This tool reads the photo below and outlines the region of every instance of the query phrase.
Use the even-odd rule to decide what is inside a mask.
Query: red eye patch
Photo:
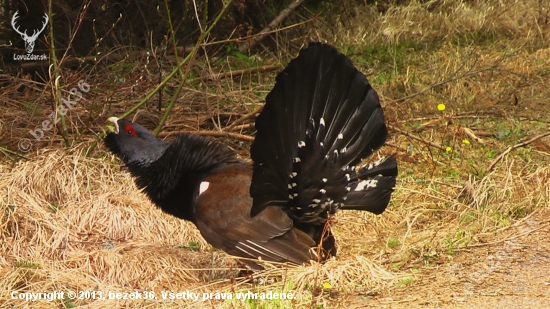
[[[137,137],[137,134],[133,127],[130,125],[126,125],[124,131],[125,129],[125,132],[136,137]]]

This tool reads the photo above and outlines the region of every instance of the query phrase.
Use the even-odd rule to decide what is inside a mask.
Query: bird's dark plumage
[[[167,213],[193,222],[207,241],[214,246],[239,257],[300,264],[316,258],[323,259],[336,253],[335,240],[326,224],[328,216],[340,209],[362,210],[380,214],[386,209],[396,181],[397,167],[396,157],[357,167],[362,159],[369,156],[384,144],[388,133],[377,95],[364,76],[353,65],[351,60],[326,44],[312,43],[278,75],[275,86],[266,99],[266,105],[256,121],[257,134],[251,148],[252,164],[237,158],[235,153],[223,144],[197,135],[181,134],[171,143],[158,140],[139,124],[115,118],[116,130],[105,138],[106,147],[126,163],[137,184],[155,204]],[[321,245],[321,256],[316,256],[310,248]],[[258,268],[256,264],[248,262],[251,267]]]

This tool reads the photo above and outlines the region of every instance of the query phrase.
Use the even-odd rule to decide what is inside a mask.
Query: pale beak
[[[114,123],[115,127],[114,133],[117,134],[119,133],[119,127],[118,122],[119,118],[115,117],[112,117],[108,118],[108,121]]]

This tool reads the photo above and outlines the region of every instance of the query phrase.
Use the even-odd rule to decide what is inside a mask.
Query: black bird
[[[327,222],[330,215],[341,209],[361,210],[379,214],[386,209],[396,182],[397,164],[394,156],[366,165],[356,166],[385,143],[388,134],[378,97],[363,74],[354,67],[351,60],[327,44],[311,43],[277,76],[275,86],[266,99],[265,107],[256,120],[257,133],[251,148],[252,164],[237,157],[235,152],[223,144],[206,137],[190,134],[180,134],[171,143],[157,139],[141,125],[113,117],[108,120],[115,123],[115,130],[107,135],[104,141],[108,149],[124,161],[138,186],[162,210],[179,218],[193,222],[207,241],[215,247],[238,257],[299,264],[313,260],[323,260],[336,253],[336,244]],[[252,268],[260,269],[256,263],[244,261]]]

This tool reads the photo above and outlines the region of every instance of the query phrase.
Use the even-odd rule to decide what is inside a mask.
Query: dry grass
[[[352,28],[345,25],[337,29],[347,29],[347,32],[337,32],[337,36],[355,40],[347,43],[381,45],[389,43],[400,43],[408,41],[415,41],[432,43],[436,41],[455,40],[457,36],[468,35],[500,36],[517,38],[526,34],[529,34],[522,39],[532,41],[543,32],[540,18],[539,3],[544,7],[545,3],[534,1],[528,1],[520,3],[513,1],[458,1],[443,0],[424,3],[413,1],[408,5],[390,7],[386,13],[381,15],[372,7],[367,8],[360,6],[356,6],[354,14],[363,21],[344,21],[356,26]],[[533,32],[533,22],[539,27],[538,31]]]
[[[86,124],[77,136],[86,143],[67,150],[45,149],[53,142],[36,142],[32,159],[9,166],[7,159],[0,167],[0,306],[44,308],[76,305],[87,308],[116,308],[215,307],[241,308],[362,307],[366,301],[387,297],[415,284],[475,248],[504,240],[527,219],[550,211],[550,189],[549,148],[545,140],[512,151],[490,172],[487,168],[496,155],[524,138],[545,132],[550,121],[550,54],[548,17],[549,1],[434,1],[390,8],[384,15],[360,4],[339,16],[324,17],[304,41],[318,39],[330,42],[352,57],[360,70],[374,72],[368,77],[381,96],[389,123],[419,139],[393,132],[384,153],[398,153],[401,174],[388,211],[381,216],[352,212],[338,213],[333,229],[339,242],[339,257],[324,264],[298,267],[267,265],[265,271],[254,274],[255,282],[238,277],[237,264],[228,256],[208,246],[193,225],[161,213],[137,191],[128,173],[100,147],[95,158],[85,158],[81,152],[94,139],[85,132],[101,132],[102,121],[87,122],[83,119],[99,119],[120,112],[141,98],[137,93],[153,88],[144,82],[144,89],[128,91],[130,81],[140,69],[137,63],[130,74],[115,64],[112,75],[129,75],[127,84],[107,83],[99,72],[93,90],[81,110],[73,110],[68,118],[72,129]],[[271,89],[274,75],[264,75],[189,84],[167,127],[167,131],[219,129],[254,108]],[[11,299],[10,292],[16,290],[30,292],[53,291],[153,291],[161,298],[160,291],[222,292],[292,292],[298,297],[291,301],[270,301],[212,300],[195,302],[182,300],[82,300],[32,303]],[[0,90],[7,112],[1,115],[0,135],[13,149],[48,113],[47,90],[32,90],[19,94],[16,85]],[[256,59],[244,60],[230,57],[220,64],[209,58],[196,73],[202,76],[264,63]],[[155,125],[159,117],[150,107],[137,114],[140,121]],[[37,115],[20,106],[19,100],[44,111]],[[246,153],[248,144],[230,140],[232,146]],[[451,149],[447,153],[418,140],[429,141]],[[466,127],[483,139],[479,142],[465,134]],[[274,60],[283,63],[296,54],[291,52]],[[445,112],[435,109],[440,102],[446,105]],[[75,84],[67,77],[68,88]]]
[[[348,211],[338,214],[334,230],[340,242],[340,257],[321,265],[279,268],[274,266],[254,276],[265,281],[262,285],[230,280],[236,275],[235,264],[224,254],[210,249],[192,225],[164,214],[152,205],[136,190],[130,177],[104,159],[86,159],[79,151],[69,155],[64,151],[47,151],[33,161],[20,163],[3,174],[0,189],[6,195],[1,202],[1,258],[2,272],[0,288],[4,305],[23,305],[22,301],[10,299],[9,291],[77,291],[96,290],[117,292],[174,290],[200,292],[291,291],[299,295],[299,299],[285,305],[301,306],[312,301],[311,289],[329,283],[333,288],[317,290],[322,296],[315,301],[333,306],[336,299],[345,299],[350,295],[375,293],[394,287],[404,278],[422,276],[418,269],[433,267],[453,257],[449,245],[458,250],[467,245],[499,239],[501,233],[522,219],[503,219],[503,215],[518,208],[530,214],[550,207],[550,192],[546,185],[550,176],[550,170],[530,164],[515,172],[515,161],[509,157],[497,170],[481,180],[472,181],[471,204],[466,204],[457,199],[459,182],[435,177],[428,183],[419,183],[412,178],[401,179],[389,211],[382,217]],[[124,302],[80,300],[75,304],[92,307],[158,307],[171,306],[169,301],[144,302],[138,301]],[[245,306],[241,301],[211,301],[212,305]],[[198,252],[179,247],[197,241],[202,249]],[[392,248],[385,245],[390,238],[399,239],[399,246]],[[38,306],[50,307],[51,303],[37,302]],[[200,302],[188,305],[203,306]]]
[[[149,203],[135,188],[132,180],[126,172],[120,172],[105,159],[85,159],[80,152],[68,154],[64,151],[50,151],[30,162],[22,162],[3,174],[0,190],[6,193],[1,205],[2,214],[0,225],[2,232],[1,260],[3,276],[0,284],[5,304],[17,304],[7,293],[11,291],[73,291],[98,290],[120,292],[139,290],[159,291],[163,290],[207,292],[220,291],[228,292],[251,289],[255,287],[244,282],[231,284],[229,279],[235,276],[235,263],[218,252],[213,252],[191,224],[166,215]],[[305,292],[312,282],[325,282],[352,289],[358,282],[364,288],[377,286],[396,277],[365,257],[355,255],[351,259],[330,261],[326,264],[300,268],[281,269],[274,266],[256,276],[261,277],[274,277],[278,282],[264,287],[268,290],[273,290],[292,282],[288,289]],[[198,252],[180,247],[196,241],[202,249]],[[74,302],[81,305],[99,306],[89,301]],[[100,301],[101,306],[110,306],[115,303]],[[145,305],[128,302],[128,306]]]

